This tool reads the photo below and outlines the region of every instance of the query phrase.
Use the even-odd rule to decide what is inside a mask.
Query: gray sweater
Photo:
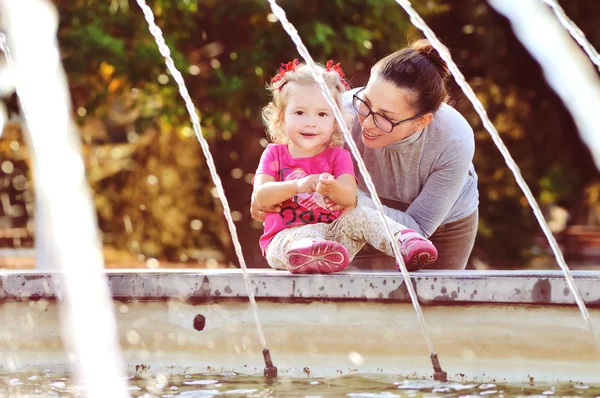
[[[424,129],[396,143],[383,148],[371,149],[364,146],[361,140],[361,128],[358,118],[354,117],[351,131],[380,198],[387,216],[427,237],[431,236],[440,225],[455,221],[470,215],[477,209],[478,203],[477,177],[472,162],[475,147],[473,130],[463,116],[449,105],[443,103],[434,115],[434,120]],[[359,180],[359,205],[375,207],[359,169],[355,164],[357,176]],[[357,90],[353,90],[344,94],[344,107],[354,115],[356,114],[352,106],[352,94]]]

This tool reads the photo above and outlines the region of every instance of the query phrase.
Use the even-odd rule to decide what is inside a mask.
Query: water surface
[[[216,396],[233,397],[404,397],[465,397],[560,396],[593,397],[600,396],[600,385],[532,383],[520,384],[486,384],[452,382],[442,383],[426,380],[409,380],[396,378],[391,375],[353,375],[328,379],[279,377],[273,382],[268,382],[261,376],[254,376],[232,373],[205,373],[201,374],[165,376],[161,374],[144,376],[133,375],[129,377],[129,387],[131,396],[148,398],[161,397],[210,397]],[[17,373],[0,375],[0,397],[84,397],[84,388],[74,382],[70,375],[47,371],[39,373]]]

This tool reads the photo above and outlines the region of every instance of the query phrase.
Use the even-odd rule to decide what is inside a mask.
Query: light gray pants
[[[426,267],[426,269],[448,269],[461,270],[466,268],[471,252],[473,248],[478,228],[478,210],[475,210],[472,214],[454,222],[444,224],[439,226],[429,238],[436,248],[438,252],[438,258],[436,262]],[[351,266],[360,269],[389,269],[395,267],[395,260],[382,255],[379,252],[367,247],[358,256]]]
[[[389,256],[394,256],[390,240],[381,216],[377,210],[366,207],[359,207],[346,212],[332,223],[320,223],[310,224],[289,228],[278,232],[268,245],[265,252],[266,260],[271,267],[277,269],[287,269],[286,253],[291,249],[310,245],[314,240],[328,240],[337,242],[345,246],[348,251],[351,261],[358,252],[368,243],[375,248]],[[385,218],[393,234],[396,238],[406,227],[396,222],[390,218]]]

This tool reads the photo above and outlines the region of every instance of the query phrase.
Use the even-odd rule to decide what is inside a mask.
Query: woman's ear
[[[433,120],[433,113],[430,112],[425,114],[416,120],[416,127],[417,127],[416,131],[419,131],[423,129],[429,125]]]

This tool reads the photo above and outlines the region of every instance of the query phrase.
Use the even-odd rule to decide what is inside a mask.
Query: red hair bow
[[[298,59],[297,58],[287,63],[282,63],[278,73],[271,79],[271,83],[275,83],[283,79],[285,74],[288,72],[293,71],[298,67],[299,63]]]
[[[329,60],[326,65],[326,71],[329,72],[335,72],[339,75],[341,82],[344,86],[346,89],[350,89],[350,86],[344,76],[346,76],[345,75],[340,65],[340,63],[338,63],[334,65],[333,60]]]

